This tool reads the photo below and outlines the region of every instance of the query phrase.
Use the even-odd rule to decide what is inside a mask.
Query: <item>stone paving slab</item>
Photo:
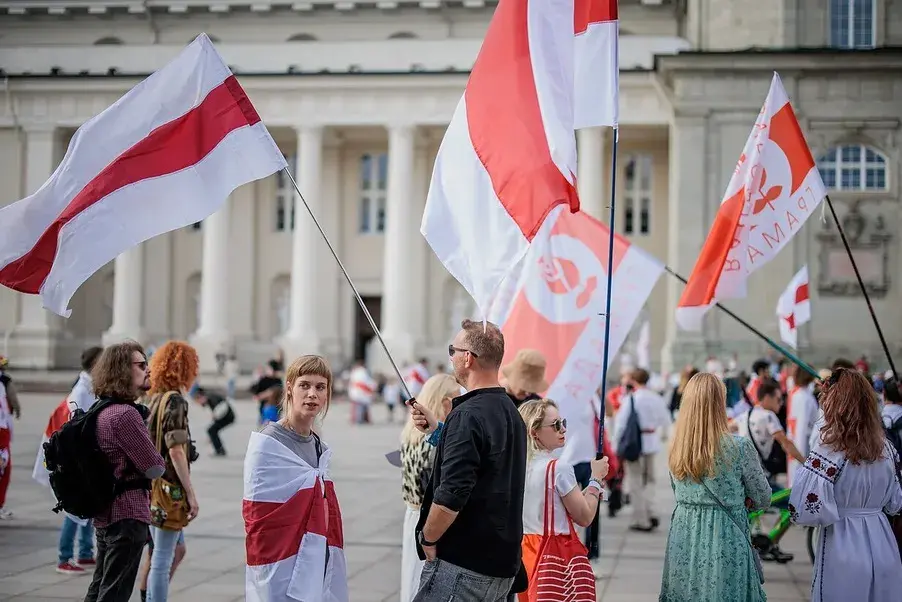
[[[401,423],[389,423],[382,407],[375,408],[375,425],[348,426],[348,406],[336,402],[327,419],[323,436],[335,450],[333,473],[342,509],[351,602],[398,602],[399,596],[401,537],[404,508],[400,498],[400,471],[387,463],[383,454],[396,449]],[[202,457],[192,468],[201,507],[199,517],[186,530],[187,556],[171,582],[170,602],[230,602],[244,599],[244,531],[241,516],[243,455],[249,433],[254,428],[256,408],[251,402],[236,402],[237,422],[222,434],[230,457],[213,458],[205,433],[210,413],[193,405],[191,419]],[[37,602],[83,599],[90,577],[59,575],[54,572],[60,518],[49,510],[52,504],[49,492],[30,478],[35,455],[46,420],[59,399],[57,394],[23,394],[23,419],[15,424],[13,447],[13,476],[6,507],[16,513],[13,520],[0,521],[0,601]],[[656,492],[663,528],[652,534],[629,532],[629,506],[615,519],[602,518],[602,557],[597,563],[599,600],[606,602],[652,602],[657,601],[672,500],[663,462],[657,462],[660,473]],[[787,535],[783,548],[798,555],[794,562],[783,566],[765,564],[769,602],[800,602],[809,598],[811,565],[805,553],[802,531],[794,529]]]

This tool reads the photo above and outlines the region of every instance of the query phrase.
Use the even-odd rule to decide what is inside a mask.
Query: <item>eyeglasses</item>
[[[567,428],[567,420],[559,418],[548,424],[542,426],[544,427],[549,426],[553,428],[557,432],[561,432]]]
[[[448,351],[449,357],[453,357],[456,352],[464,353],[468,353],[474,357],[478,357],[478,354],[466,349],[458,348],[452,345],[448,345]]]

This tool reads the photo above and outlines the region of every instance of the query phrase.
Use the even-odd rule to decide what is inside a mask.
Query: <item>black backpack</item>
[[[892,444],[900,458],[902,458],[902,417],[900,417],[887,426],[884,420],[884,427],[886,439]]]
[[[634,405],[634,400],[633,395],[629,395],[630,407],[626,425],[618,443],[617,452],[618,457],[629,462],[633,462],[638,461],[642,454],[642,431]]]
[[[105,408],[118,403],[130,403],[116,399],[104,398],[99,400],[86,412],[77,408],[70,419],[44,443],[45,465],[50,474],[50,484],[58,503],[52,510],[57,513],[63,511],[82,519],[94,518],[109,509],[116,497],[125,491],[133,489],[150,489],[150,481],[146,479],[120,481],[115,477],[113,468],[106,454],[100,449],[96,435],[97,415]]]

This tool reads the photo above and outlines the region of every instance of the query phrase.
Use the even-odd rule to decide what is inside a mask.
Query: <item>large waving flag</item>
[[[728,186],[725,196],[676,310],[677,323],[686,330],[700,330],[704,314],[719,300],[745,297],[749,275],[770,261],[793,237],[826,196],[826,189],[779,76],[775,73],[767,97]]]
[[[342,519],[333,484],[328,474],[332,450],[324,449],[317,470],[308,465],[294,452],[272,437],[255,431],[250,437],[245,459],[244,472],[243,516],[246,530],[246,601],[251,602],[279,602],[291,600],[317,602],[348,602],[347,571],[343,547]],[[324,498],[328,507],[325,511]]]
[[[618,0],[574,0],[575,64],[574,80],[575,88],[575,104],[574,125],[577,129],[600,126],[617,127],[619,115],[619,35]]]
[[[40,294],[44,307],[68,318],[68,303],[76,291],[94,272],[126,250],[154,236],[203,220],[220,208],[229,194],[238,186],[267,176],[285,167],[285,160],[235,76],[231,73],[205,34],[201,34],[171,62],[142,82],[107,109],[81,126],[76,132],[61,163],[45,184],[30,196],[0,210],[0,284],[23,293]]]
[[[549,218],[537,242],[531,249],[520,268],[519,279],[512,292],[505,291],[511,307],[504,309],[501,295],[496,299],[495,314],[505,338],[505,363],[511,361],[518,350],[529,347],[540,351],[546,356],[546,379],[551,385],[545,395],[559,403],[562,417],[571,417],[571,428],[593,428],[591,421],[582,424],[574,418],[583,415],[584,404],[591,404],[604,370],[602,357],[605,330],[608,324],[604,312],[608,269],[613,269],[612,314],[609,358],[615,358],[664,269],[664,265],[619,235],[615,237],[613,266],[608,266],[609,227],[582,212],[574,214],[558,209]]]
[[[573,212],[579,207],[576,189],[576,148],[573,118],[573,80],[574,46],[573,0],[500,0],[462,97],[450,122],[436,159],[421,227],[421,231],[439,259],[472,296],[482,316],[488,315],[491,300],[505,276],[523,257],[552,208],[564,204]]]

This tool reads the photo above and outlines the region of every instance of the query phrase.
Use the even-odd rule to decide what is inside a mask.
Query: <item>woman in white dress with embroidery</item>
[[[793,523],[822,527],[816,548],[815,571],[811,597],[812,602],[897,602],[902,598],[902,563],[899,549],[885,513],[895,515],[902,512],[902,492],[894,451],[885,439],[875,392],[866,377],[854,370],[837,369],[824,385],[821,402],[824,418],[819,441],[810,452],[805,463],[795,472],[790,503]]]

